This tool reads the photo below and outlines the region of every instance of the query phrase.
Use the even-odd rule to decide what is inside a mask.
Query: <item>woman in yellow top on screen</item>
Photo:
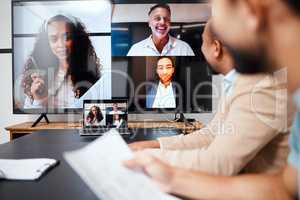
[[[38,36],[33,50],[25,65],[24,70],[22,84],[26,98],[25,97],[24,108],[42,108],[47,106],[50,108],[68,108],[72,106],[76,100],[82,96],[101,76],[101,66],[98,58],[83,24],[75,17],[64,15],[56,15],[45,22]]]

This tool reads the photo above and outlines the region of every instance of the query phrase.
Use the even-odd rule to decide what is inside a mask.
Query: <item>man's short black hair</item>
[[[287,2],[292,9],[294,9],[295,12],[300,15],[300,1],[298,0],[283,0]]]
[[[149,12],[148,13],[149,17],[153,10],[155,10],[157,8],[163,8],[167,10],[170,14],[171,16],[171,10],[169,5],[167,4],[158,4],[154,5],[153,7],[151,7]]]

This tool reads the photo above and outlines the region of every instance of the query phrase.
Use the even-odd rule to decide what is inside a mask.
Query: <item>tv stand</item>
[[[49,123],[49,124],[45,122],[40,122],[37,126],[33,127],[32,126],[32,122],[26,122],[13,125],[5,128],[8,132],[9,130],[10,141],[25,135],[30,134],[37,131],[46,130],[62,130],[60,129],[74,130],[81,129],[82,127],[82,123],[80,122],[55,122],[56,121]],[[184,134],[188,134],[196,130],[198,130],[205,126],[200,122],[194,122],[188,123],[164,121],[133,121],[128,123],[128,127],[133,129],[144,128],[174,128],[181,129]]]
[[[174,121],[177,122],[189,123],[197,121],[194,119],[186,118],[182,112],[176,112],[175,114]],[[179,114],[179,118],[178,116]]]
[[[50,123],[48,118],[46,114],[47,113],[42,113],[37,120],[33,123],[31,127],[35,127],[44,117],[46,122],[48,125]]]

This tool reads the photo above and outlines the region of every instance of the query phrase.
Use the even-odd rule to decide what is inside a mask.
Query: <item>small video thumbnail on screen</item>
[[[114,102],[112,103],[89,103],[85,105],[84,114],[84,122],[85,126],[90,127],[98,127],[98,126],[110,128],[123,128],[127,127],[128,117],[127,108],[127,104],[125,103],[118,103]]]

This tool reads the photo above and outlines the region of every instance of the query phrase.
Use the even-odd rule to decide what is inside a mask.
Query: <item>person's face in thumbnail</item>
[[[266,39],[261,22],[256,20],[248,5],[247,1],[239,0],[235,1],[225,0],[212,0],[212,29],[214,33],[218,38],[227,48],[230,51],[236,62],[236,70],[242,73],[250,73],[269,72],[271,71],[270,67],[275,65],[272,59],[266,59],[269,58],[266,51],[267,44]]]
[[[97,116],[98,112],[96,105],[95,107],[94,105],[91,109],[92,112],[94,116]]]
[[[113,111],[118,111],[118,106],[115,102],[113,105]]]
[[[173,65],[171,60],[168,58],[163,58],[158,60],[157,65],[156,72],[160,80],[164,85],[168,85],[172,80],[175,69]]]
[[[48,38],[50,47],[53,53],[61,62],[66,60],[71,54],[72,49],[73,45],[73,40],[72,42],[71,35],[72,35],[70,26],[65,22],[63,21],[53,21],[55,22],[51,22],[48,26]]]
[[[149,27],[151,28],[152,32],[152,37],[154,37],[158,39],[162,39],[168,37],[168,35],[170,28],[171,18],[170,14],[168,10],[164,8],[156,8],[156,9],[152,11],[149,17]]]
[[[120,120],[120,116],[117,114],[114,115],[114,120],[116,121]]]

